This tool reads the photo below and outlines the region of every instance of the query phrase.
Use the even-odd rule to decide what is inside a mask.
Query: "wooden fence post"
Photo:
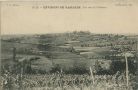
[[[126,81],[127,79],[126,84],[128,88],[129,79],[128,76],[128,63],[127,56],[125,54],[126,66]]]
[[[91,77],[92,79],[94,85],[94,77],[91,66],[90,68]]]

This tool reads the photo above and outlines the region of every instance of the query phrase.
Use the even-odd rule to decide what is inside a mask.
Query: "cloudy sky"
[[[92,3],[82,3],[84,4],[76,3],[42,3],[26,3],[28,2],[20,3],[14,3],[6,2],[1,4],[1,33],[4,34],[26,34],[55,33],[70,32],[75,30],[80,31],[89,31],[93,33],[127,33],[138,34],[138,4],[136,3],[125,3],[125,6],[120,6],[119,4],[113,3],[100,3],[96,4]],[[42,8],[38,9],[34,9],[31,7],[38,5],[39,7],[44,6],[79,6],[84,7],[88,6],[93,7],[97,7],[95,8],[91,8],[83,9],[85,8],[77,9],[44,9]],[[98,8],[101,6],[105,7],[107,8]]]

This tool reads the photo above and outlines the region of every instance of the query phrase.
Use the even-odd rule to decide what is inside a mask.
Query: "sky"
[[[117,3],[97,3],[82,3],[84,4],[78,3],[39,3],[21,2],[23,3],[15,2],[6,2],[1,4],[1,34],[35,34],[56,33],[60,33],[76,31],[89,31],[93,33],[117,33],[117,34],[121,33],[134,34],[138,34],[138,4],[136,3],[125,3],[126,6],[120,5]],[[37,9],[33,9],[32,7],[37,5],[40,7],[43,5],[46,6],[82,6],[80,7],[87,6],[95,7],[97,8],[93,8],[69,9],[42,9],[44,8]],[[102,6],[107,7],[105,8],[99,8],[97,7]]]

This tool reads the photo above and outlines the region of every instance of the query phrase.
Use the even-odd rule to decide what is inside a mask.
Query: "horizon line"
[[[37,35],[50,34],[58,34],[71,33],[76,32],[74,31],[66,31],[64,32],[55,32],[41,33],[0,33],[0,35]],[[111,34],[124,35],[138,35],[138,33],[130,33],[132,32],[124,33],[117,33],[111,32],[113,33],[110,32],[106,33],[108,32],[102,33],[104,32],[99,33],[101,32],[97,32],[85,31],[81,31],[84,32],[90,32],[92,34]],[[82,32],[80,31],[75,31],[78,32]]]

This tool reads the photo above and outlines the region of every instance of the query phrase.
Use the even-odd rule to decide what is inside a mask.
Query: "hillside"
[[[111,56],[119,54],[125,51],[130,52],[133,54],[137,53],[136,52],[136,36],[115,35],[113,34],[93,34],[89,32],[85,32],[81,31],[79,32],[65,33],[53,34],[33,35],[19,35],[15,36],[10,35],[2,36],[1,43],[2,41],[1,47],[2,45],[2,62],[7,64],[9,59],[9,61],[13,59],[13,48],[16,48],[16,57],[17,61],[25,57],[39,57],[39,59],[32,61],[31,66],[32,69],[36,70],[43,70],[47,72],[48,72],[55,66],[59,65],[59,67],[63,69],[65,71],[76,66],[76,65],[81,67],[78,68],[85,67],[87,71],[88,68],[89,70],[89,66],[93,66],[98,61],[103,62],[103,68],[106,67],[106,63],[116,59]],[[6,59],[8,61],[3,61]],[[108,68],[110,67],[109,65]]]

